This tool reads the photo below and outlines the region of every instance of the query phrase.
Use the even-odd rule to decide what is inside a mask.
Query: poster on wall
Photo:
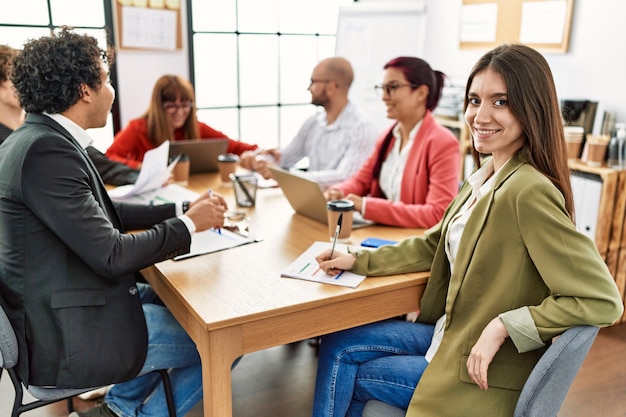
[[[500,44],[507,43],[520,43],[530,46],[543,52],[558,53],[567,53],[574,5],[574,0],[462,0],[459,41],[460,49],[473,48],[490,49]]]
[[[118,46],[120,49],[153,50],[171,51],[182,49],[181,32],[181,0],[116,0],[115,8]]]

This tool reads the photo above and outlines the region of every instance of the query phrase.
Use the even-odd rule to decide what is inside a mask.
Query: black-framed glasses
[[[332,80],[320,79],[311,79],[310,82],[309,87],[316,83],[327,83],[332,82]]]
[[[416,88],[419,86],[411,83],[397,83],[393,82],[391,83],[378,85],[374,86],[375,91],[377,95],[382,96],[383,92],[390,96],[391,96],[395,93],[397,89],[404,87],[409,87]]]
[[[194,104],[190,101],[186,101],[179,104],[177,104],[173,102],[165,102],[163,105],[163,109],[166,113],[173,114],[177,112],[179,110],[188,111],[192,109]]]

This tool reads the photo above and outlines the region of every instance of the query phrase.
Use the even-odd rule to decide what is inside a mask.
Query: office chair
[[[559,410],[576,375],[597,335],[599,328],[595,326],[577,326],[567,330],[559,336],[547,350],[535,366],[524,385],[515,408],[514,417],[556,417]],[[401,417],[405,416],[406,411],[376,400],[371,400],[366,403],[362,417]]]
[[[0,305],[0,376],[2,375],[2,371],[6,369],[12,382],[15,392],[15,399],[11,414],[11,417],[18,417],[23,413],[53,403],[64,400],[68,400],[68,412],[73,411],[72,397],[80,394],[100,387],[77,389],[62,389],[41,387],[30,385],[27,390],[36,400],[28,403],[24,402],[24,386],[17,372],[14,368],[18,361],[19,354],[17,341],[15,333],[7,316],[2,307]],[[158,372],[163,381],[168,410],[170,417],[176,417],[176,413],[170,380],[167,370],[156,370],[150,372]]]

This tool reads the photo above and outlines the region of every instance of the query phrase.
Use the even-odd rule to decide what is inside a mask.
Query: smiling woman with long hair
[[[191,139],[229,139],[228,153],[242,154],[244,151],[257,149],[257,145],[253,145],[229,138],[223,133],[197,120],[194,89],[190,82],[178,75],[162,75],[155,84],[149,107],[141,117],[130,121],[126,127],[115,135],[114,142],[105,153],[109,158],[135,168],[140,168],[145,152],[158,146],[168,140],[173,141]]]
[[[458,196],[449,205],[441,222],[421,236],[412,237],[392,246],[384,246],[376,250],[347,253],[325,251],[317,257],[321,269],[333,276],[346,269],[369,277],[430,271],[429,279],[421,299],[417,322],[389,320],[334,333],[321,338],[313,417],[361,416],[364,404],[372,398],[407,410],[406,417],[476,416],[511,417],[524,383],[554,337],[577,325],[609,326],[623,313],[622,297],[594,242],[574,227],[571,189],[567,168],[564,135],[554,82],[548,63],[540,53],[524,45],[503,45],[485,54],[474,67],[468,79],[465,100],[465,120],[470,131],[475,155],[489,155],[466,181]]]

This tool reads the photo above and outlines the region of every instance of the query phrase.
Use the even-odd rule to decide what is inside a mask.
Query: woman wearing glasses
[[[198,121],[195,108],[195,95],[191,83],[181,77],[174,75],[163,75],[157,81],[153,89],[150,106],[142,116],[129,122],[128,126],[117,133],[113,143],[108,149],[106,154],[110,159],[124,163],[132,168],[140,168],[145,152],[158,146],[167,140],[206,139],[229,139],[229,146],[227,151],[238,155],[248,150],[255,150],[257,146],[231,139],[221,132],[212,128],[206,124]]]
[[[444,83],[444,74],[431,68],[424,60],[412,57],[398,57],[388,62],[384,67],[383,85],[375,86],[387,108],[387,117],[396,121],[378,140],[375,149],[361,169],[352,177],[327,189],[325,195],[330,200],[345,198],[354,202],[355,208],[367,219],[378,223],[396,226],[425,228],[433,226],[442,218],[445,209],[455,196],[459,188],[460,166],[459,141],[448,129],[438,124],[431,113],[438,103]]]

